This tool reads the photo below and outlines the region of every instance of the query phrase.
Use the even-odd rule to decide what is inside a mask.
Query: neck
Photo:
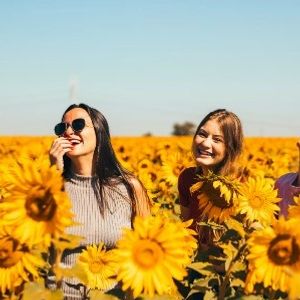
[[[87,176],[91,176],[95,174],[95,171],[93,165],[93,160],[86,157],[77,157],[77,158],[72,160],[72,166],[73,172],[79,175]]]
[[[209,169],[207,168],[201,167],[202,173],[204,176],[208,175]]]

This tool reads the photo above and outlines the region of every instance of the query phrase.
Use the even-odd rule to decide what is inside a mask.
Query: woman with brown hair
[[[210,171],[215,174],[228,176],[236,174],[236,163],[237,159],[241,153],[243,144],[243,132],[240,120],[235,114],[224,109],[218,109],[205,116],[198,126],[195,134],[193,138],[192,150],[195,161],[195,166],[184,169],[179,176],[178,183],[179,197],[181,208],[181,216],[183,220],[193,219],[192,228],[196,230],[199,236],[199,243],[204,244],[209,244],[213,241],[212,231],[203,226],[198,226],[197,223],[208,221],[202,217],[201,203],[200,203],[196,193],[191,193],[190,188],[199,181],[198,175],[207,175]]]

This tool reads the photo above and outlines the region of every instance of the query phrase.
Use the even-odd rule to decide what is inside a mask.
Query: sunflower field
[[[125,229],[115,249],[106,250],[103,244],[88,246],[79,256],[76,265],[70,269],[64,268],[59,261],[64,250],[78,246],[81,237],[66,234],[66,228],[74,225],[72,208],[63,187],[63,180],[56,168],[50,165],[48,154],[53,137],[0,137],[0,299],[34,299],[39,300],[64,299],[60,288],[62,279],[66,277],[76,277],[86,288],[82,299],[219,299],[300,299],[300,197],[294,197],[296,205],[290,206],[288,218],[277,218],[279,198],[274,187],[275,180],[285,173],[299,171],[299,154],[296,144],[297,138],[247,138],[240,164],[244,169],[242,181],[210,173],[206,176],[199,176],[199,180],[191,189],[191,193],[197,193],[203,217],[207,221],[198,223],[214,234],[214,242],[210,245],[198,245],[196,234],[190,227],[192,221],[182,222],[179,217],[177,181],[180,173],[185,167],[194,166],[191,151],[192,137],[114,137],[112,141],[116,153],[123,166],[136,175],[144,185],[152,202],[152,216],[146,218],[136,217],[132,230]],[[56,253],[54,261],[50,254],[54,248]]]

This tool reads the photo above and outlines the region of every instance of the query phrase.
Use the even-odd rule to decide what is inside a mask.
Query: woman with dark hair
[[[146,192],[140,181],[129,172],[123,168],[117,159],[111,144],[110,134],[108,124],[104,116],[97,110],[85,104],[73,104],[63,113],[62,122],[55,126],[55,133],[58,137],[53,143],[50,150],[50,160],[62,173],[65,180],[65,189],[68,194],[72,204],[72,209],[75,216],[75,222],[81,224],[70,228],[68,232],[85,238],[78,248],[65,251],[62,257],[62,263],[67,267],[73,266],[79,253],[88,245],[104,242],[107,249],[114,248],[123,228],[130,228],[134,217],[138,215],[145,216],[150,214],[150,202]],[[82,287],[76,280],[69,280],[62,283],[66,299],[82,299]]]
[[[200,180],[196,175],[207,175],[209,171],[219,175],[233,175],[237,172],[236,165],[236,161],[241,153],[243,144],[243,133],[241,123],[239,119],[235,114],[224,109],[218,109],[207,114],[197,127],[193,140],[192,150],[195,161],[195,166],[184,169],[179,176],[178,181],[179,198],[181,207],[181,216],[183,220],[193,219],[192,227],[196,230],[199,236],[199,243],[204,244],[211,243],[213,238],[211,232],[207,227],[201,226],[197,226],[197,222],[208,220],[201,219],[202,212],[200,204],[196,193],[191,193],[190,187]]]

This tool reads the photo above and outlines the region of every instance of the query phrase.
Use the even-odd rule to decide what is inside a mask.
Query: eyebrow
[[[200,132],[203,132],[207,134],[208,132],[205,130],[201,128],[200,128],[197,134]],[[212,136],[217,137],[224,138],[224,136],[222,135],[214,135]]]

